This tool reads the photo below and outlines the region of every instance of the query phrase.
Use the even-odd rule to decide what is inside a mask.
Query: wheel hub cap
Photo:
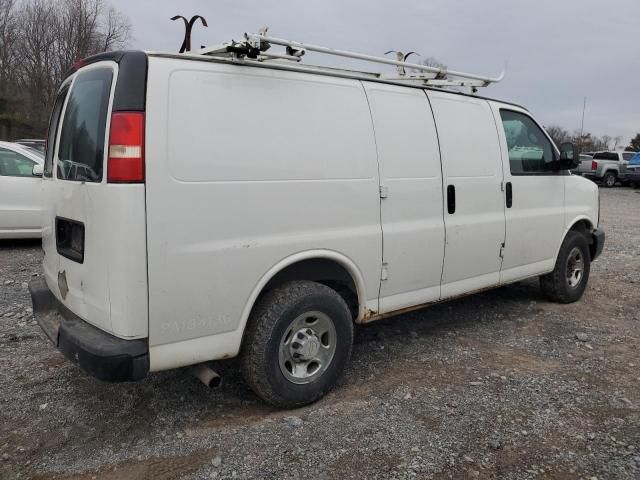
[[[291,383],[302,384],[309,383],[317,379],[327,370],[335,354],[337,337],[335,327],[330,317],[323,312],[311,311],[300,315],[293,320],[287,328],[281,339],[279,346],[279,365],[282,373]]]
[[[293,359],[300,361],[307,361],[316,357],[320,349],[320,341],[313,331],[310,329],[300,329],[295,335],[293,340],[290,344],[290,352]]]

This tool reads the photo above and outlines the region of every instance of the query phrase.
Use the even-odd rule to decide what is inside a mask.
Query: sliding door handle
[[[512,183],[507,181],[506,186],[506,206],[507,208],[511,208],[513,203],[512,188]]]
[[[447,209],[449,214],[454,214],[456,209],[456,201],[455,186],[450,184],[447,188]]]

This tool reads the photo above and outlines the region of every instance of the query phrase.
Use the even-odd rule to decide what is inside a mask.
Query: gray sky
[[[588,96],[584,129],[598,135],[622,136],[625,145],[640,128],[640,0],[397,0],[393,1],[351,0],[110,0],[114,5],[131,18],[134,36],[133,47],[149,50],[177,51],[182,40],[184,24],[168,20],[173,15],[204,15],[210,27],[195,26],[192,43],[194,47],[241,39],[243,33],[268,25],[273,36],[377,55],[389,50],[418,51],[423,57],[432,56],[454,69],[496,76],[508,61],[506,78],[499,84],[482,90],[485,95],[524,104],[545,125],[560,125],[572,131],[580,127],[583,97]],[[351,66],[384,69],[381,65],[350,63]],[[308,62],[319,58],[306,56]]]

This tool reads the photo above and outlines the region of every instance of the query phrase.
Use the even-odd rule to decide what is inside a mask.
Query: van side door
[[[543,130],[528,113],[515,107],[493,105],[495,117],[498,123],[504,161],[506,220],[506,236],[501,278],[501,283],[507,283],[538,274],[547,273],[554,268],[556,254],[563,236],[565,207],[564,200],[564,177],[562,172],[554,171],[552,164],[556,155],[554,146]]]
[[[371,83],[364,83],[372,115],[380,171],[381,199],[381,219],[383,234],[383,268],[380,292],[380,312],[382,313],[440,299],[440,285],[444,247],[444,229],[441,169],[437,135],[430,105],[424,93],[418,89]]]
[[[446,237],[441,293],[444,298],[471,292],[498,284],[501,265],[501,248],[505,240],[505,209],[501,186],[503,179],[502,163],[496,126],[490,106],[486,100],[456,94],[426,91],[434,113],[439,138],[444,182],[444,218]]]

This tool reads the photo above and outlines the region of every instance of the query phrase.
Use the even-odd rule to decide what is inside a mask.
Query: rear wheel
[[[550,273],[540,277],[541,288],[546,297],[553,301],[560,303],[571,303],[580,299],[586,288],[590,271],[590,253],[586,238],[580,232],[569,231],[560,249],[554,270]]]
[[[255,393],[268,403],[281,408],[294,408],[314,402],[326,394],[335,384],[343,372],[350,358],[353,339],[353,323],[349,309],[342,297],[334,290],[322,284],[309,281],[297,281],[284,284],[266,293],[257,303],[251,315],[247,329],[242,355],[242,366],[244,378]]]
[[[617,175],[613,172],[609,171],[608,173],[607,171],[603,177],[603,183],[605,187],[610,188],[615,186],[617,179]]]

